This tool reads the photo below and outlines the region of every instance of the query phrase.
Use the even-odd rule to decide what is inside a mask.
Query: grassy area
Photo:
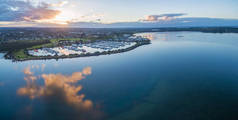
[[[32,56],[27,56],[29,55],[25,54],[24,49],[20,49],[22,50],[14,51],[12,54],[13,56],[18,59],[22,59],[31,57]]]
[[[66,39],[63,38],[61,39],[52,39],[51,38],[50,43],[39,45],[34,46],[28,49],[38,49],[44,47],[53,47],[57,45],[59,41],[81,41],[86,42],[90,40],[87,38],[64,38]]]
[[[28,49],[39,49],[43,47],[53,47],[54,44],[52,43],[46,43],[48,44],[38,45],[34,46]]]
[[[61,39],[53,39],[49,40],[52,42],[50,43],[56,43],[62,40],[75,41],[83,40],[83,38],[64,38],[66,39],[63,38]]]

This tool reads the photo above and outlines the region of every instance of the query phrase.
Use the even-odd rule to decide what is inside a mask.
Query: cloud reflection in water
[[[101,113],[97,110],[93,109],[93,102],[90,100],[85,99],[85,95],[81,93],[80,95],[79,93],[82,89],[82,85],[77,85],[78,81],[85,79],[86,76],[92,74],[91,67],[87,67],[85,68],[80,72],[75,72],[70,75],[56,74],[42,74],[38,76],[34,75],[34,71],[33,73],[31,69],[36,68],[34,67],[26,67],[23,71],[25,75],[24,79],[26,82],[26,86],[22,87],[17,90],[17,94],[21,96],[26,96],[33,100],[34,99],[36,99],[46,101],[47,105],[47,107],[53,107],[48,109],[53,109],[56,115],[59,113],[63,112],[62,116],[66,117],[68,119],[99,119],[101,115]],[[43,85],[39,85],[37,82],[38,79],[43,79],[44,82]],[[51,115],[55,117],[54,115],[50,113]]]

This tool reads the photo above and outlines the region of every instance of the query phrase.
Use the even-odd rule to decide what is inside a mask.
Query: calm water
[[[142,34],[152,39],[152,44],[140,47],[134,50],[124,53],[92,57],[57,60],[42,60],[19,62],[13,62],[3,59],[3,54],[0,54],[0,120],[26,120],[30,119],[35,120],[96,120],[100,119],[119,120],[217,120],[238,120],[238,34],[218,34],[194,32],[171,32],[169,33],[146,33]]]

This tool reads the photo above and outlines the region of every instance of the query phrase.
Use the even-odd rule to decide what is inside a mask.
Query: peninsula
[[[66,35],[61,38],[53,38],[49,40],[41,40],[43,39],[38,40],[30,41],[21,48],[16,50],[9,51],[5,56],[6,59],[10,59],[14,61],[39,60],[37,59],[52,59],[73,58],[78,57],[95,56],[102,55],[119,53],[128,51],[136,48],[142,45],[150,44],[150,40],[148,38],[140,37],[142,36],[137,36],[131,33],[121,33],[116,32],[105,35],[101,33],[96,33],[84,35],[78,35],[82,33],[74,33],[70,35]],[[30,46],[27,45],[30,43],[34,44]],[[22,40],[23,42],[28,40]],[[35,43],[37,41],[40,43]]]

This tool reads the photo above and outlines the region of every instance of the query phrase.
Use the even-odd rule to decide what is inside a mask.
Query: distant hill
[[[155,21],[151,22],[147,21],[127,22],[119,22],[107,24],[94,22],[79,22],[71,23],[70,22],[69,27],[91,28],[147,28],[166,27],[225,27],[223,26],[230,27],[238,27],[238,19],[229,19],[211,18],[178,18],[174,19],[165,21]]]

